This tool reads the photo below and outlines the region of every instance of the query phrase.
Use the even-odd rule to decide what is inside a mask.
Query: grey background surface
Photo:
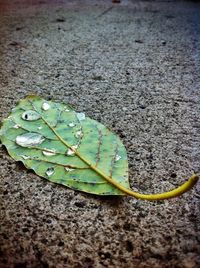
[[[121,4],[113,4],[109,1],[62,1],[1,1],[0,8],[0,88],[1,119],[7,116],[18,100],[31,93],[71,104],[78,111],[83,111],[89,116],[103,123],[120,136],[127,149],[129,162],[131,188],[144,193],[155,193],[169,190],[181,184],[194,172],[199,172],[200,154],[199,148],[200,142],[200,90],[200,3],[190,1],[121,1]],[[192,268],[200,266],[200,233],[199,184],[190,192],[176,199],[160,202],[150,202],[137,200],[130,197],[117,198],[111,197],[104,198],[77,192],[49,182],[28,171],[9,157],[2,145],[0,151],[1,222],[0,231],[0,267],[127,267],[183,267]]]

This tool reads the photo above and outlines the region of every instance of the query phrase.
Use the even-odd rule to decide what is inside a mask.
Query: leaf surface
[[[20,101],[18,105],[14,108],[8,118],[4,119],[0,132],[0,137],[2,142],[6,147],[11,157],[18,161],[22,161],[27,168],[34,170],[35,173],[53,182],[61,184],[74,189],[94,194],[103,195],[124,195],[124,193],[106,180],[105,176],[111,178],[125,188],[130,189],[128,178],[128,164],[126,150],[120,139],[102,124],[85,116],[85,113],[77,113],[65,104],[51,101],[47,101],[37,96],[30,96],[25,99]]]

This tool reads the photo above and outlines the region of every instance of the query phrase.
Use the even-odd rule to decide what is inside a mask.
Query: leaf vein
[[[99,136],[98,137],[98,146],[96,156],[96,162],[95,166],[97,167],[98,164],[100,160],[100,154],[102,143],[103,135],[101,130],[95,125],[98,131]]]
[[[114,154],[111,161],[110,177],[111,179],[112,177],[113,171],[116,161],[116,157],[118,152],[118,148],[119,146],[117,142],[115,149]]]

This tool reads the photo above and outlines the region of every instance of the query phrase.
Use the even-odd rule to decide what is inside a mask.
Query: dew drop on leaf
[[[75,153],[73,150],[69,149],[68,148],[67,155],[69,156],[73,156]]]
[[[39,125],[38,130],[41,130],[42,128],[42,126],[40,126]]]
[[[29,111],[25,111],[22,115],[22,119],[28,121],[35,121],[41,118],[41,115],[35,111],[31,110],[27,110]]]
[[[47,168],[46,172],[45,172],[47,176],[52,176],[54,173],[54,168],[52,167],[48,168]]]
[[[21,127],[17,124],[16,124],[12,127],[15,129],[17,129]]]
[[[115,161],[119,161],[121,158],[121,156],[117,155],[116,154]]]
[[[43,136],[37,133],[30,132],[28,133],[27,133],[17,136],[15,141],[16,141],[17,144],[23,147],[28,147],[38,145],[42,143],[45,139]]]
[[[22,158],[26,160],[30,159],[32,157],[25,155],[21,155]]]
[[[43,155],[48,156],[52,156],[56,155],[55,150],[49,150],[48,148],[48,151],[43,151],[43,153],[42,151]],[[45,147],[45,149],[46,149],[46,148]]]
[[[76,139],[77,138],[81,138],[83,135],[82,131],[77,131],[75,134]]]
[[[42,105],[42,109],[45,111],[49,110],[50,109],[50,105],[46,102],[45,101]]]
[[[83,112],[79,113],[76,113],[76,115],[79,121],[85,120],[85,113],[81,113]]]
[[[66,167],[65,166],[65,170],[68,172],[74,171],[75,169],[70,168]]]
[[[74,127],[75,125],[72,121],[70,124],[69,122],[69,127]]]
[[[72,149],[75,150],[78,148],[78,145],[75,145],[71,146]]]

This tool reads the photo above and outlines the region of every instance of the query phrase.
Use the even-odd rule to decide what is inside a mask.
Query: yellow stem
[[[196,184],[199,178],[197,174],[193,174],[187,181],[177,188],[173,190],[166,192],[158,194],[143,194],[136,192],[135,192],[130,189],[128,189],[117,182],[110,177],[105,174],[101,171],[95,166],[93,165],[86,159],[70,146],[57,132],[44,118],[42,118],[44,122],[45,122],[58,138],[61,142],[69,148],[84,162],[92,169],[107,181],[126,194],[135,198],[140,199],[152,201],[167,199],[173,198],[179,196],[188,191]]]
[[[177,188],[176,188],[173,190],[166,192],[158,194],[142,194],[128,189],[117,183],[111,179],[107,180],[112,184],[122,191],[128,195],[129,195],[138,199],[140,199],[152,201],[168,199],[173,198],[179,196],[188,191],[196,184],[199,178],[198,175],[194,174],[193,174],[187,181]],[[103,178],[107,179],[105,177]]]

